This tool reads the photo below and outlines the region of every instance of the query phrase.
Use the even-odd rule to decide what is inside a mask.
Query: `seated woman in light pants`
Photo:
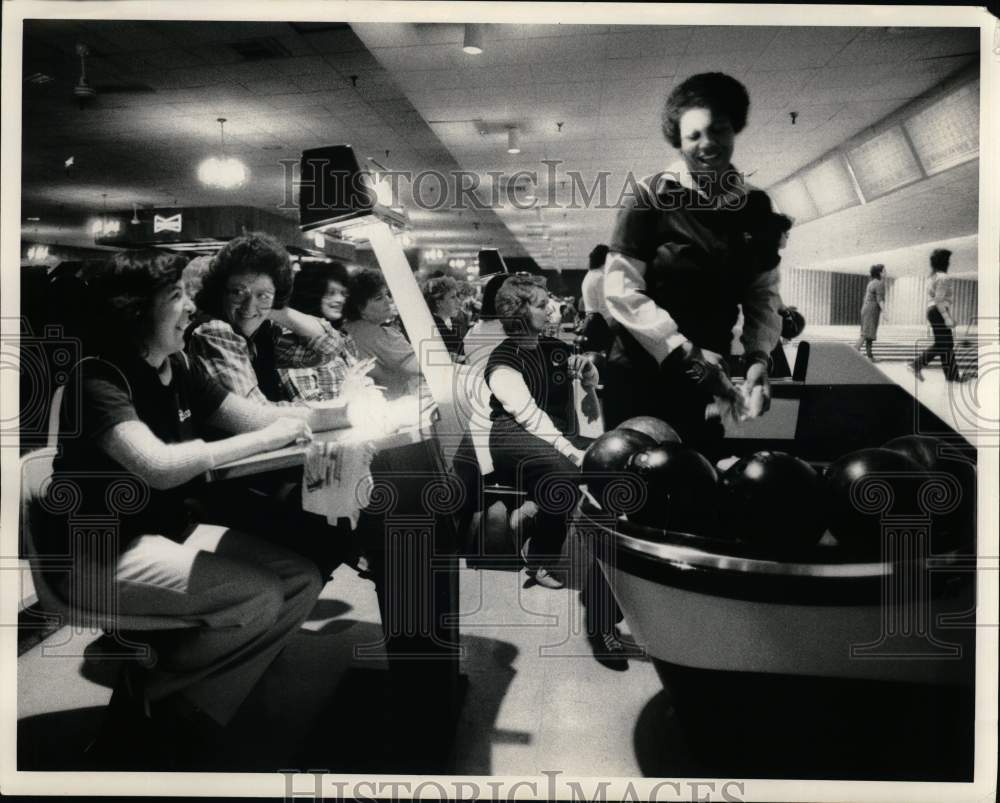
[[[86,604],[110,615],[164,617],[189,624],[157,644],[158,662],[148,673],[145,691],[154,723],[164,723],[174,746],[188,749],[226,724],[313,607],[323,584],[315,564],[255,535],[190,521],[187,500],[206,490],[199,478],[216,465],[287,445],[310,434],[309,409],[265,406],[225,391],[182,354],[184,334],[194,308],[180,280],[186,257],[151,250],[116,254],[93,282],[87,355],[71,372],[62,404],[59,443],[52,483],[42,505],[47,522],[39,539],[42,554],[71,554],[73,570],[58,580],[71,606]],[[86,515],[102,515],[116,522],[97,537],[73,525]],[[206,424],[232,434],[211,443],[199,438]],[[119,759],[137,737],[130,729],[114,749]],[[167,755],[159,756],[165,768],[175,766]],[[73,511],[63,503],[75,498]]]

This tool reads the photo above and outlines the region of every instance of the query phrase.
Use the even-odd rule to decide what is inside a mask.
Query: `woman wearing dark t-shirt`
[[[59,445],[52,481],[40,506],[47,521],[40,544],[44,553],[70,555],[73,569],[59,582],[71,606],[83,605],[107,614],[158,617],[187,624],[158,646],[158,663],[148,672],[145,690],[155,721],[181,722],[202,734],[207,725],[226,726],[264,671],[307,616],[322,586],[315,564],[251,534],[188,521],[184,500],[198,491],[199,480],[212,466],[283,446],[310,434],[306,418],[284,408],[260,405],[225,391],[182,354],[184,332],[194,308],[180,280],[185,258],[160,251],[117,253],[93,282],[87,357],[72,369],[62,403]],[[199,438],[207,424],[232,435],[212,443]],[[95,529],[93,515],[104,517],[102,528]]]
[[[496,310],[508,336],[492,353],[484,373],[491,392],[490,454],[498,477],[525,490],[540,509],[526,555],[529,574],[541,585],[555,589],[564,585],[552,568],[565,540],[567,518],[571,510],[556,502],[557,484],[577,473],[584,454],[571,440],[572,380],[577,375],[590,393],[598,383],[597,369],[585,357],[574,355],[569,345],[541,334],[546,325],[548,293],[529,277],[514,276],[505,282],[496,295]]]

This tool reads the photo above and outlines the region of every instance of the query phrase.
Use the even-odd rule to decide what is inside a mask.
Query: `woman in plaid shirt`
[[[343,337],[326,321],[287,306],[294,283],[289,254],[275,238],[263,233],[250,233],[231,239],[215,257],[196,298],[196,305],[211,318],[193,329],[187,349],[208,375],[232,393],[266,405],[313,406],[282,382],[279,371],[287,367],[313,367],[325,364],[342,352]],[[217,485],[206,503],[207,512],[223,511],[237,523],[266,521],[301,553],[314,560],[326,579],[342,560],[355,560],[353,543],[347,538],[332,537],[325,518],[301,510],[301,469],[293,468]],[[325,420],[317,429],[329,429],[333,419]],[[327,412],[314,407],[313,415]]]
[[[309,264],[303,267],[295,277],[289,308],[325,320],[341,336],[341,350],[331,359],[317,366],[309,367],[282,367],[277,370],[290,396],[308,401],[328,400],[340,397],[352,374],[351,368],[358,364],[357,349],[353,339],[341,330],[349,276],[346,267],[339,262]]]
[[[188,350],[208,374],[233,393],[262,403],[295,404],[305,402],[292,385],[283,382],[279,373],[282,368],[316,367],[332,360],[344,351],[342,338],[326,320],[306,314],[287,306],[292,291],[293,275],[288,252],[272,237],[263,233],[250,233],[231,240],[217,255],[196,298],[197,307],[212,317],[192,331]]]

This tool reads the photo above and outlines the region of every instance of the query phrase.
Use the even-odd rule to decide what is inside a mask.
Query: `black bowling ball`
[[[729,536],[751,543],[784,549],[810,547],[817,543],[826,529],[823,484],[819,475],[807,462],[787,453],[762,451],[736,461],[720,478],[720,501],[722,528]]]
[[[928,495],[930,511],[934,516],[932,527],[934,551],[948,551],[963,546],[973,546],[975,541],[977,479],[975,463],[965,459],[952,447],[940,439],[929,436],[911,435],[896,438],[884,444],[883,448],[905,455],[921,465],[927,472],[947,475],[955,480],[955,485],[946,480],[937,484],[936,492]]]
[[[785,307],[779,311],[782,323],[781,337],[786,340],[791,340],[799,337],[805,328],[806,322],[803,315],[794,307]]]
[[[883,529],[889,516],[920,516],[917,495],[924,471],[921,465],[899,452],[880,448],[868,448],[844,455],[829,466],[825,473],[830,530],[840,546],[865,559],[876,559],[881,555]]]
[[[605,433],[593,442],[586,451],[582,464],[583,481],[587,484],[588,490],[604,511],[618,515],[629,510],[637,501],[640,495],[629,482],[626,466],[630,458],[638,452],[656,445],[654,439],[643,433],[629,429],[619,428]]]
[[[628,515],[629,521],[666,530],[704,535],[712,534],[715,530],[717,474],[711,463],[699,453],[678,443],[665,442],[634,455],[628,464],[629,471],[642,480],[645,487],[645,495],[639,508]]]
[[[943,442],[936,438],[929,436],[909,435],[895,438],[883,444],[882,448],[900,453],[912,459],[928,470],[932,470],[938,459],[939,447],[943,446]]]
[[[619,427],[641,432],[651,437],[658,443],[671,442],[680,443],[681,439],[675,430],[666,422],[651,416],[637,416],[623,422]]]

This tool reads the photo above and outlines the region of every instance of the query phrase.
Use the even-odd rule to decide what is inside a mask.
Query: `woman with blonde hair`
[[[508,336],[491,354],[485,370],[485,379],[490,390],[491,426],[489,446],[496,473],[502,481],[522,488],[539,507],[534,533],[525,554],[529,575],[540,585],[558,589],[564,585],[555,568],[566,534],[568,512],[552,512],[542,497],[545,478],[577,474],[585,452],[575,442],[572,385],[577,376],[591,393],[598,383],[597,370],[587,358],[574,354],[568,344],[543,334],[547,324],[548,292],[534,278],[515,275],[509,278],[496,293],[496,312]]]

